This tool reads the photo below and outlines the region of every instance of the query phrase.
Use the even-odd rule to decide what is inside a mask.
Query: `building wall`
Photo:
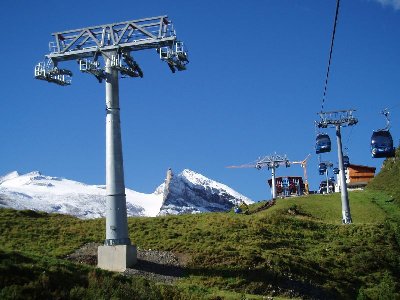
[[[351,186],[360,188],[361,187],[366,186],[369,181],[375,176],[375,172],[376,168],[372,167],[356,165],[351,165],[345,170],[346,178],[346,182],[349,186],[349,189]],[[337,190],[338,192],[340,189],[340,172],[337,176],[336,184]],[[359,183],[359,185],[356,184]]]
[[[303,180],[301,176],[285,176],[281,177],[281,176],[275,178],[275,184],[276,188],[277,196],[283,196],[283,195],[287,196],[295,194],[304,194],[305,190],[305,186]],[[271,188],[272,185],[272,179],[268,179],[268,183]],[[288,185],[286,186],[282,183],[285,179],[288,181]],[[297,189],[300,187],[300,190]]]
[[[375,172],[375,168],[363,166],[350,165],[348,169],[349,184],[350,183],[365,182],[369,182],[373,177],[374,179]]]

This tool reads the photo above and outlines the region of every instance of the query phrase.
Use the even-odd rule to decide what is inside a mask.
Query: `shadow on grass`
[[[183,267],[170,265],[160,264],[145,260],[138,259],[138,261],[136,265],[135,263],[134,269],[141,271],[154,273],[159,275],[175,277],[183,277],[187,274],[187,270]]]
[[[337,299],[342,297],[336,290],[328,290],[309,282],[304,282],[288,278],[267,269],[255,269],[251,270],[247,269],[213,269],[191,268],[183,269],[185,276],[221,277],[225,279],[234,278],[239,279],[242,281],[238,288],[245,286],[254,286],[254,290],[248,291],[249,292],[257,294],[285,294],[291,297],[301,297],[321,299]]]

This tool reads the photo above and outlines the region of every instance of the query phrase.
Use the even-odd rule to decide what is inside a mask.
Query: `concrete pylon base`
[[[98,268],[110,271],[123,272],[128,268],[133,266],[137,261],[137,251],[136,246],[132,245],[118,245],[114,246],[98,246]]]

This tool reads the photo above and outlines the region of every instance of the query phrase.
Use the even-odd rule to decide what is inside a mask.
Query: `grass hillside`
[[[396,150],[396,154],[394,158],[389,158],[384,161],[381,171],[377,175],[373,180],[369,183],[368,188],[372,190],[376,190],[383,191],[394,198],[396,202],[400,204],[400,146]]]
[[[366,192],[350,192],[350,203],[354,225],[342,225],[340,195],[320,195],[278,200],[276,205],[253,214],[214,213],[150,218],[129,218],[129,228],[132,241],[140,248],[171,251],[185,254],[189,259],[184,278],[175,285],[162,285],[140,278],[129,278],[96,269],[90,266],[74,264],[62,258],[87,242],[101,242],[104,238],[105,219],[81,220],[69,216],[4,209],[0,210],[0,299],[52,298],[91,299],[238,299],[249,298],[260,299],[264,296],[327,299],[395,299],[399,297],[400,267],[399,227],[400,219],[400,207],[388,194],[371,190]],[[249,208],[254,212],[264,203],[257,203]]]
[[[68,216],[26,211],[0,209],[0,299],[56,298],[61,299],[171,299],[263,299],[263,296],[327,299],[400,299],[400,223],[399,148],[396,157],[385,161],[382,170],[370,184],[367,191],[350,193],[351,211],[354,223],[350,225],[341,225],[341,206],[340,195],[319,195],[279,200],[270,209],[260,210],[266,203],[258,203],[251,206],[249,215],[239,215],[231,213],[216,213],[148,218],[129,218],[129,227],[132,241],[141,249],[155,249],[184,254],[189,261],[184,278],[174,285],[163,285],[138,277],[127,277],[96,269],[91,266],[75,264],[65,259],[67,255],[88,242],[102,242],[104,235],[105,219],[81,220]]]

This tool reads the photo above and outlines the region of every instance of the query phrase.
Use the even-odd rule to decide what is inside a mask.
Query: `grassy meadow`
[[[275,205],[268,209],[256,211],[264,203],[256,203],[250,207],[250,214],[215,213],[147,218],[129,218],[129,229],[131,240],[141,249],[165,250],[186,255],[188,262],[184,277],[174,285],[164,285],[138,277],[128,277],[100,270],[88,265],[76,264],[66,260],[65,256],[88,242],[101,242],[104,238],[105,219],[81,220],[70,216],[4,209],[0,209],[0,299],[208,299],[264,299],[268,296],[275,299],[288,298],[323,299],[400,299],[400,193],[396,183],[399,179],[398,157],[388,162],[366,191],[355,191],[349,193],[353,225],[341,225],[341,205],[340,194],[308,196],[277,200]]]

